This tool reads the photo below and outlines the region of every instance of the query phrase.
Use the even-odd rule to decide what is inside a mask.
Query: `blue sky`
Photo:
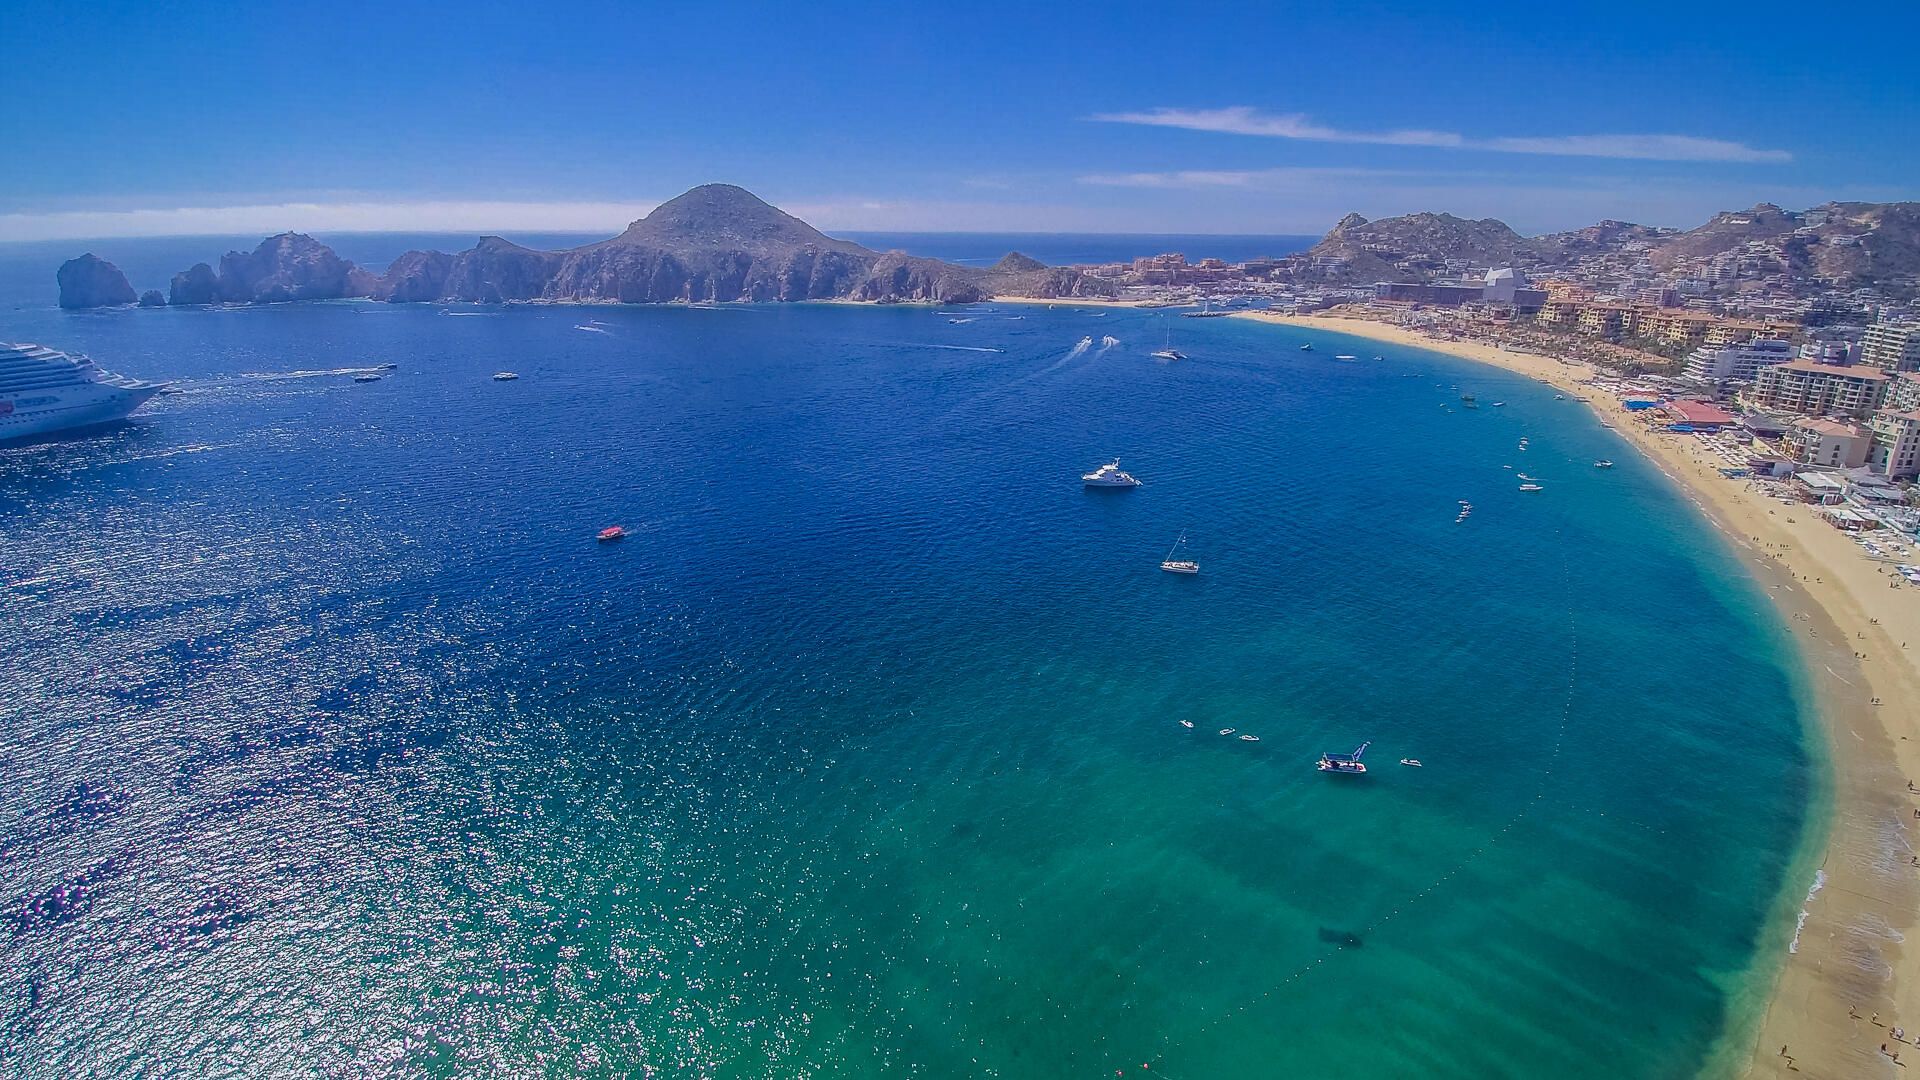
[[[1045,4],[742,5],[554,5],[548,13],[497,5],[60,4],[13,0],[0,8],[0,142],[16,165],[0,171],[0,239],[312,229],[615,230],[657,202],[701,181],[737,182],[827,228],[872,230],[1320,232],[1349,209],[1373,217],[1425,209],[1501,218],[1529,233],[1610,217],[1680,226],[1765,199],[1795,208],[1834,199],[1920,199],[1920,84],[1911,59],[1920,5],[1615,4],[1243,5],[1110,4],[1060,12]]]

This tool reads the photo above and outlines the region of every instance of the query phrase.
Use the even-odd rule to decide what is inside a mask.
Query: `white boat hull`
[[[0,443],[21,440],[123,420],[161,390],[159,386],[120,387],[107,384],[93,383],[47,390],[31,390],[11,395],[0,395]]]

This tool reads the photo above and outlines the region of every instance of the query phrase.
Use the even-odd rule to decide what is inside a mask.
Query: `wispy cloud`
[[[1177,128],[1185,130],[1325,142],[1455,148],[1509,153],[1694,162],[1788,162],[1793,155],[1783,150],[1753,148],[1737,142],[1688,135],[1646,134],[1471,138],[1458,133],[1417,129],[1368,132],[1341,130],[1312,122],[1306,115],[1297,113],[1265,113],[1247,105],[1212,109],[1157,108],[1149,111],[1095,114],[1091,119],[1101,122]]]
[[[1097,173],[1077,177],[1078,183],[1107,187],[1189,190],[1212,188],[1267,188],[1302,182],[1323,182],[1346,179],[1415,175],[1398,171],[1357,168],[1325,168],[1287,167],[1256,170],[1178,170],[1158,172]]]

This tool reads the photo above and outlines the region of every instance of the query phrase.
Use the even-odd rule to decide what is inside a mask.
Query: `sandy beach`
[[[1595,373],[1583,365],[1477,342],[1433,338],[1401,327],[1355,318],[1250,312],[1239,317],[1346,333],[1388,343],[1432,349],[1528,375],[1580,398],[1669,476],[1750,565],[1801,646],[1831,769],[1831,809],[1824,835],[1810,836],[1804,875],[1788,882],[1758,960],[1765,1000],[1740,1000],[1708,1072],[1713,1075],[1847,1077],[1898,1075],[1907,1063],[1890,1055],[1920,1060],[1920,952],[1899,947],[1920,908],[1920,869],[1908,830],[1920,817],[1920,794],[1910,793],[1908,780],[1920,776],[1920,604],[1910,589],[1889,587],[1900,578],[1802,504],[1785,504],[1740,480],[1724,478],[1693,436],[1656,433],[1628,418],[1620,401],[1589,383]],[[1911,1023],[1916,1033],[1893,1033]]]

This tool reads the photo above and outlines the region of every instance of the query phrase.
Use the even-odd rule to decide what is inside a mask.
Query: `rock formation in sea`
[[[221,298],[219,280],[212,267],[205,263],[198,263],[187,270],[175,274],[170,281],[169,303],[178,306],[206,305],[220,302]]]
[[[138,306],[145,308],[154,308],[167,306],[168,302],[167,296],[156,289],[149,289],[139,295]]]
[[[131,304],[136,300],[135,291],[118,267],[89,252],[60,265],[56,275],[59,292],[59,307],[72,310]]]
[[[217,272],[204,262],[173,276],[172,304],[258,303],[365,296],[394,303],[423,302],[595,301],[633,303],[826,300],[970,302],[998,295],[1111,296],[1111,286],[1068,269],[1050,267],[1015,253],[984,270],[896,252],[882,253],[826,235],[735,186],[714,184],[698,187],[662,205],[609,240],[565,251],[540,251],[488,236],[464,252],[408,251],[377,276],[346,261],[311,237],[291,232],[269,238],[251,253],[232,252],[222,258]]]

